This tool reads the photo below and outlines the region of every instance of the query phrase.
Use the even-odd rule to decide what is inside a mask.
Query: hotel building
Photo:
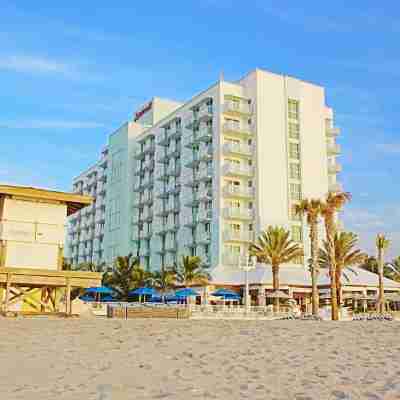
[[[306,226],[294,212],[294,206],[303,198],[322,198],[330,191],[338,191],[342,189],[336,176],[342,169],[337,160],[341,147],[335,142],[340,130],[334,126],[333,110],[325,104],[325,92],[323,87],[293,78],[257,69],[235,82],[219,81],[183,104],[172,101],[155,98],[136,113],[133,119],[110,135],[106,149],[97,164],[73,180],[73,192],[93,195],[95,203],[73,216],[70,221],[69,256],[73,263],[87,261],[111,263],[116,256],[131,253],[139,256],[143,267],[154,269],[171,265],[183,255],[197,255],[209,266],[226,270],[237,269],[240,256],[247,254],[250,243],[254,241],[260,231],[270,225],[279,225],[289,229],[294,240],[303,244],[308,258],[309,241]],[[304,259],[298,259],[295,264],[304,265]]]

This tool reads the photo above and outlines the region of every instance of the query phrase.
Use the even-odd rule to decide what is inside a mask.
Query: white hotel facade
[[[281,225],[290,230],[293,239],[304,244],[305,252],[309,248],[307,227],[293,212],[294,205],[304,198],[322,198],[330,191],[342,190],[337,175],[342,169],[337,160],[341,147],[335,142],[340,129],[335,127],[332,109],[326,106],[324,88],[301,80],[257,69],[235,82],[220,81],[183,104],[163,99],[155,98],[135,114],[134,120],[126,123],[109,137],[108,144],[99,161],[91,168],[73,180],[73,191],[92,195],[95,199],[94,205],[77,213],[70,221],[69,256],[73,263],[93,261],[111,263],[116,256],[131,253],[140,257],[142,265],[152,270],[171,265],[183,255],[197,255],[212,268],[237,269],[239,256],[247,254],[248,248],[260,231],[270,225]],[[299,258],[297,267],[305,263]]]

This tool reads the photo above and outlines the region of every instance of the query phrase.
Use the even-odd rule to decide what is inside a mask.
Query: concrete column
[[[266,287],[262,286],[258,288],[258,305],[261,306],[265,306],[266,304],[265,288]]]

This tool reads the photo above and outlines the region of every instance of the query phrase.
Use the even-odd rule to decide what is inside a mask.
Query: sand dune
[[[41,319],[0,319],[1,338],[0,345],[0,399],[8,400],[17,399],[43,400],[84,399],[267,399],[323,400],[358,399],[379,400],[400,399],[400,347],[398,322],[351,322],[269,321],[134,320],[124,321],[100,319],[94,320],[73,319],[72,320]]]

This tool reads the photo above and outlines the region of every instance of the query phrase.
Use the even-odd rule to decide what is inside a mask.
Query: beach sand
[[[53,319],[37,318],[33,319],[0,319],[0,399],[58,400],[69,399],[186,399],[266,399],[325,400],[358,399],[379,400],[400,399],[400,322],[237,321],[161,320]]]

